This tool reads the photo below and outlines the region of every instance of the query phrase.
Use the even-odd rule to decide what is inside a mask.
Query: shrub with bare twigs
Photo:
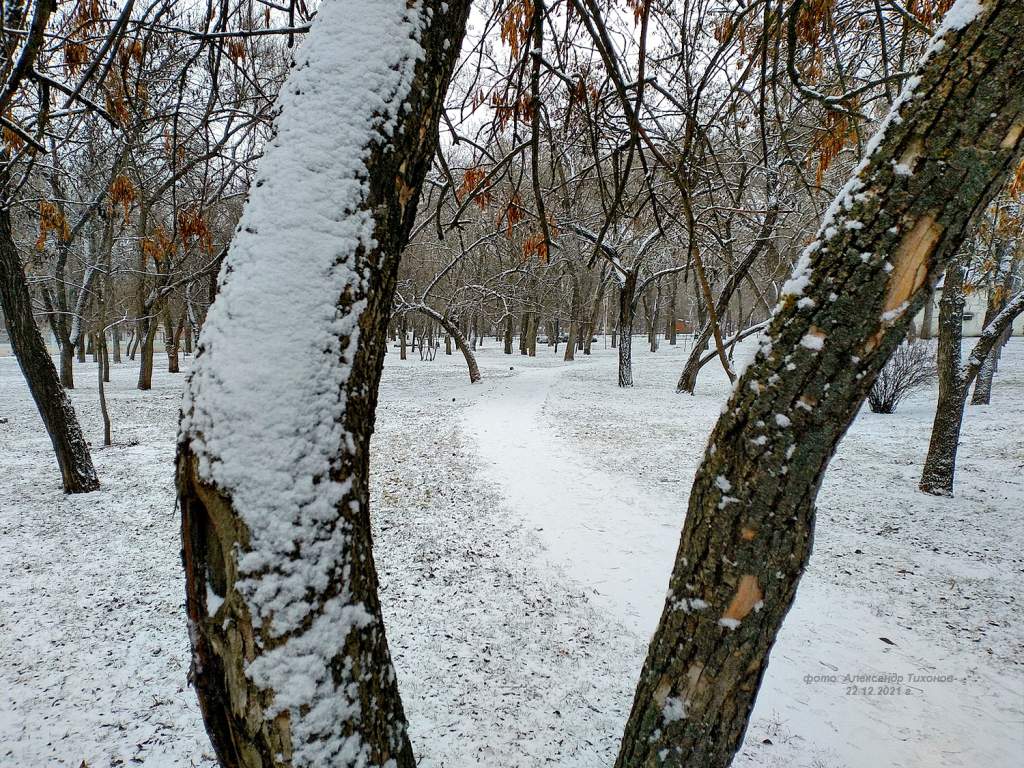
[[[928,385],[936,379],[937,373],[935,352],[927,341],[916,340],[903,342],[896,350],[879,375],[868,396],[868,401],[871,411],[877,413],[893,413],[899,404],[907,395]]]

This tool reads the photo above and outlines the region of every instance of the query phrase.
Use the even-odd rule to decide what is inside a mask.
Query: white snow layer
[[[339,299],[349,288],[359,295],[366,276],[356,252],[374,247],[372,213],[363,207],[368,190],[366,160],[373,144],[394,130],[396,116],[409,91],[420,49],[421,7],[401,0],[330,0],[324,3],[279,97],[280,112],[221,276],[220,292],[202,329],[200,354],[187,390],[181,429],[199,460],[201,475],[228,493],[251,534],[251,550],[240,559],[241,590],[257,622],[267,622],[274,636],[298,627],[315,608],[306,597],[342,577],[348,530],[334,521],[350,483],[331,481],[330,474],[339,446],[352,444],[342,425],[346,405],[343,394],[358,340],[358,320],[365,303],[357,301],[345,315],[338,308]],[[309,631],[256,660],[247,671],[257,685],[275,691],[275,709],[290,709],[295,765],[350,765],[366,760],[364,747],[340,736],[341,720],[356,709],[335,688],[328,665],[350,630],[368,620],[364,608],[344,594],[321,606]]]

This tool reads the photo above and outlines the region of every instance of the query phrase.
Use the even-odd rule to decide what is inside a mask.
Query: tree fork
[[[317,95],[301,89],[303,83],[317,83],[324,92],[334,83],[330,52],[381,43],[396,59],[372,73],[374,80],[346,77],[346,91],[334,85],[333,102],[347,104],[357,94],[369,125],[380,126],[380,79],[409,77],[404,103],[395,101],[387,133],[376,127],[361,152],[348,134],[330,137],[350,159],[326,166],[345,177],[323,172],[310,174],[303,199],[320,206],[341,183],[351,184],[351,162],[360,166],[362,199],[354,209],[322,211],[324,222],[372,221],[372,240],[361,239],[348,256],[345,286],[336,298],[335,320],[329,327],[340,344],[341,364],[349,366],[340,386],[339,445],[330,447],[329,474],[294,478],[297,490],[327,486],[340,496],[303,528],[305,538],[294,539],[294,560],[273,564],[271,575],[308,572],[308,549],[331,566],[323,581],[304,589],[305,598],[287,605],[302,610],[301,620],[283,619],[283,632],[275,632],[278,615],[253,617],[253,593],[243,590],[242,580],[263,577],[241,567],[241,559],[257,545],[254,531],[277,542],[274,524],[253,530],[238,499],[245,495],[219,486],[203,470],[218,459],[207,433],[228,434],[251,418],[195,431],[198,409],[212,406],[202,398],[223,395],[219,366],[232,366],[231,355],[211,340],[213,322],[232,323],[231,311],[217,313],[217,304],[245,297],[245,286],[233,288],[239,266],[282,258],[273,248],[251,255],[259,242],[277,243],[282,230],[269,220],[238,231],[225,264],[221,292],[208,314],[190,378],[190,399],[183,410],[177,461],[177,486],[182,519],[182,555],[187,577],[186,601],[193,652],[192,676],[208,732],[224,768],[367,765],[412,768],[415,763],[380,612],[369,520],[368,462],[376,399],[399,262],[414,220],[421,185],[437,145],[437,125],[468,17],[469,0],[428,0],[415,7],[400,0],[379,0],[366,6],[339,0],[324,2],[282,92],[284,105],[276,123],[302,135],[310,112],[296,108]],[[298,152],[304,139],[279,133],[266,151],[260,168],[289,168],[286,152]],[[317,675],[306,672],[310,648],[322,653],[321,628],[333,639]],[[248,205],[261,196],[263,216],[278,214],[257,180]],[[287,659],[285,682],[276,687],[265,680],[281,673],[281,658]],[[418,55],[401,41],[418,27]],[[312,688],[317,708],[293,702]],[[323,351],[302,349],[296,355],[318,355],[316,362],[324,365]],[[284,513],[296,515],[287,498],[279,502]],[[357,321],[359,332],[337,330]],[[330,249],[354,248],[331,240]],[[318,543],[328,538],[338,545],[324,548]],[[316,270],[327,251],[318,248]],[[327,268],[337,269],[337,257],[330,257]],[[290,457],[288,445],[272,446]],[[289,119],[289,106],[303,117]],[[273,323],[273,311],[258,319]],[[263,685],[257,678],[256,668],[264,670]],[[359,125],[357,114],[344,125]],[[296,218],[283,217],[294,228]]]

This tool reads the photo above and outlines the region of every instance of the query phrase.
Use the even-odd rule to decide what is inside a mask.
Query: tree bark
[[[13,237],[9,208],[0,207],[0,295],[6,327],[14,354],[17,358],[52,444],[61,474],[64,491],[68,493],[81,493],[96,490],[99,484],[88,446],[71,403],[58,375],[39,329],[34,320],[31,300],[22,264]]]
[[[105,390],[105,382],[109,380],[109,376],[105,375],[106,371],[104,360],[106,356],[106,345],[105,334],[101,333],[97,338],[97,343],[101,347],[98,368],[98,393],[100,410],[104,426],[104,446],[108,447],[112,445],[112,430],[111,421],[107,405]]]
[[[155,337],[157,329],[157,323],[154,317],[141,322],[138,338],[141,340],[139,344],[140,366],[137,384],[137,388],[144,391],[152,389]]]
[[[637,275],[633,272],[629,272],[620,288],[619,297],[619,314],[618,329],[619,333],[618,356],[618,387],[633,387],[633,381],[631,359],[633,324],[635,313],[635,295]]]
[[[919,337],[923,340],[931,340],[933,336],[932,328],[934,320],[934,291],[930,291],[924,306],[922,321]]]
[[[988,0],[973,19],[948,32],[911,82],[915,90],[895,102],[899,119],[887,118],[867,158],[833,204],[814,242],[803,253],[757,355],[738,382],[712,434],[689,498],[688,510],[662,617],[649,649],[616,765],[620,768],[676,766],[726,767],[740,746],[773,643],[791,604],[811,551],[815,498],[828,462],[878,374],[977,215],[1002,184],[1020,156],[1024,137],[1024,5],[1017,0]],[[901,161],[912,172],[901,176],[894,167]]]
[[[75,350],[73,345],[58,340],[58,348],[60,363],[60,383],[67,389],[74,389],[74,368]]]
[[[227,276],[205,322],[183,409],[176,468],[194,681],[208,732],[223,768],[382,766],[414,768],[415,762],[381,617],[369,519],[369,444],[399,261],[413,223],[421,186],[437,145],[437,124],[466,23],[469,0],[430,0],[411,8],[402,0],[381,0],[371,5],[324,2],[281,92],[275,138],[268,144],[246,208],[260,213],[260,221],[243,219],[226,261]],[[282,312],[254,280],[282,258],[307,265],[299,273],[313,290],[334,294],[337,308],[320,318],[290,313],[326,343],[295,344],[284,335],[274,337],[274,354],[289,358],[268,367],[245,349],[250,337],[272,332]],[[243,461],[254,444],[237,436],[266,428],[272,432],[252,439],[264,446],[275,471],[259,476],[281,492],[268,499],[253,489]],[[288,410],[309,422],[277,432],[275,420],[261,411],[287,393],[281,387],[302,392],[302,407]],[[372,77],[356,77],[338,70],[338,56],[378,58]],[[333,195],[356,188],[359,201],[346,209]],[[309,217],[317,217],[325,231],[309,241]],[[298,196],[295,210],[276,202],[283,194]],[[325,381],[338,381],[338,393],[317,389]],[[301,172],[304,189],[294,190],[292,174]],[[320,417],[323,407],[336,414],[325,423]],[[403,41],[416,34],[418,46]],[[296,253],[280,253],[295,243]]]

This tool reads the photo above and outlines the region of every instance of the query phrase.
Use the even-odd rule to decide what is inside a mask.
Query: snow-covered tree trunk
[[[397,268],[414,219],[421,183],[434,153],[443,98],[460,47],[469,7],[468,1],[325,0],[279,97],[280,113],[221,274],[219,292],[204,323],[182,413],[176,466],[187,583],[186,601],[193,652],[192,676],[206,724],[222,767],[305,767],[380,766],[412,768],[414,760],[380,612],[368,512],[368,451]]]
[[[57,459],[65,493],[89,492],[97,489],[99,485],[88,446],[77,419],[74,409],[62,384],[33,316],[32,302],[20,257],[13,236],[9,208],[3,207],[0,211],[0,303],[11,344],[50,439]]]
[[[687,515],[661,621],[651,643],[617,762],[619,768],[678,766],[717,768],[729,765],[742,740],[772,645],[792,602],[811,550],[815,498],[828,462],[875,379],[975,218],[1005,179],[1024,146],[1024,4],[1018,0],[958,0],[946,18],[922,68],[911,78],[866,153],[866,158],[829,209],[816,239],[803,253],[755,358],[739,381],[712,434],[691,492]]]

